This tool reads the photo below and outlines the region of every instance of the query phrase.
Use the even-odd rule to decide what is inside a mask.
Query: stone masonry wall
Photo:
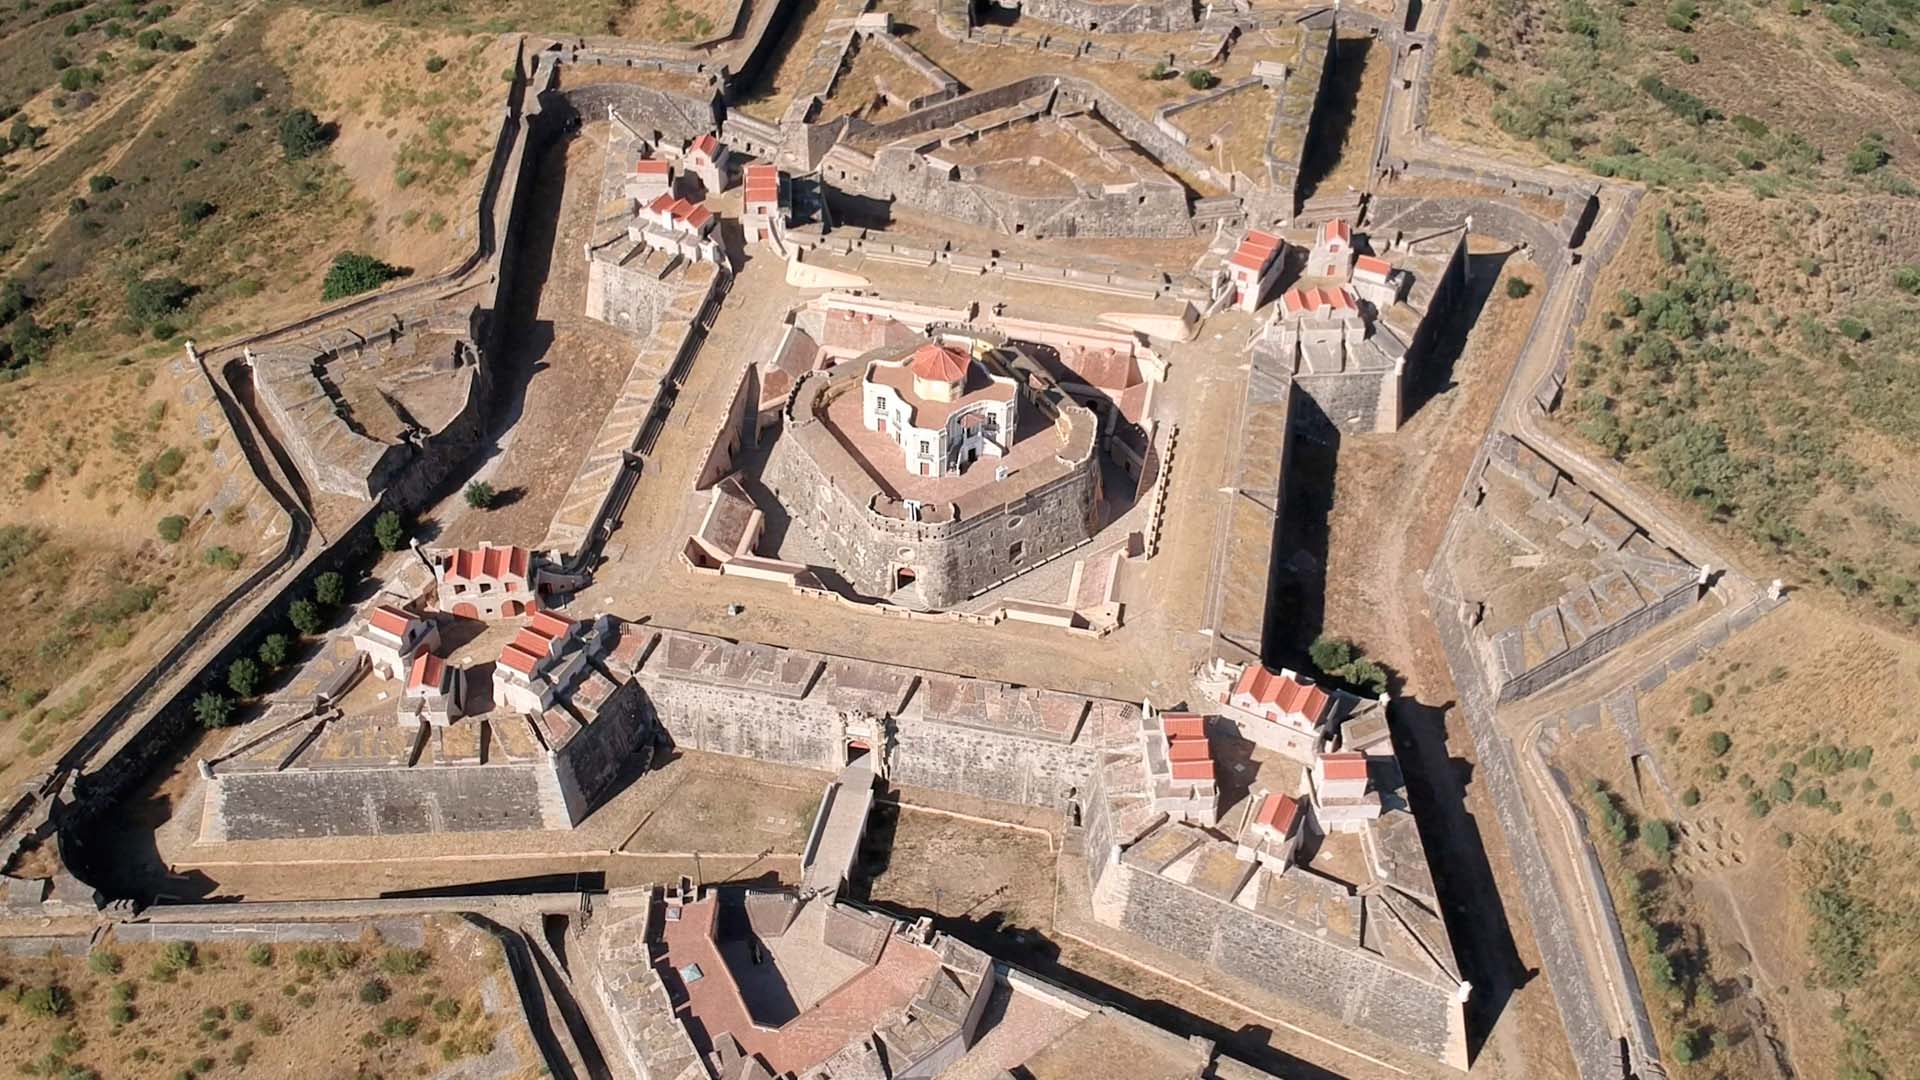
[[[596,719],[577,733],[555,754],[554,767],[570,823],[578,824],[599,801],[610,794],[638,753],[647,753],[651,744],[651,730],[644,713],[644,694],[632,684],[623,684],[600,709]]]
[[[641,337],[650,335],[661,314],[682,289],[676,282],[664,281],[652,270],[619,265],[605,255],[597,254],[589,262],[589,308],[585,313],[588,317],[617,326]]]
[[[1600,659],[1664,621],[1686,610],[1701,598],[1701,591],[1695,583],[1688,583],[1615,623],[1590,635],[1577,645],[1502,684],[1498,692],[1498,701],[1505,702],[1527,696]]]
[[[771,448],[762,478],[792,514],[827,551],[836,567],[858,591],[880,597],[894,592],[894,571],[902,566],[914,568],[916,583],[927,603],[938,608],[965,599],[1028,567],[1076,546],[1092,536],[1097,502],[1097,462],[1091,458],[1069,475],[992,510],[951,524],[921,524],[884,518],[858,502],[812,459],[801,440],[784,431]],[[1023,547],[1019,560],[1010,555],[1015,543]],[[991,467],[985,460],[974,468]]]
[[[1171,32],[1190,29],[1198,23],[1192,0],[1116,0],[1104,3],[1093,0],[1015,0],[1001,5],[1019,9],[1023,15],[1092,32],[1121,33]]]
[[[218,774],[208,782],[207,820],[202,836],[213,841],[281,838],[541,829],[549,826],[542,814],[536,765],[401,768]]]
[[[584,123],[605,119],[609,105],[625,119],[643,132],[658,132],[661,137],[683,142],[718,129],[720,124],[719,95],[717,89],[710,98],[699,98],[632,83],[590,83],[546,92],[539,97],[543,108],[550,110],[559,105],[570,107]]]
[[[1011,235],[1022,234],[1034,237],[1188,237],[1194,232],[1184,190],[1174,183],[1133,183],[1114,190],[1104,187],[1060,195],[1022,195],[980,184],[962,175],[956,178],[928,166],[921,154],[908,144],[894,144],[877,152],[866,194],[894,198],[908,206]]]
[[[1059,808],[1083,793],[1096,764],[1096,754],[1091,748],[1008,738],[1005,733],[921,722],[903,722],[896,731],[890,779],[900,783],[967,794],[1007,803]]]
[[[1295,374],[1294,383],[1307,400],[1294,410],[1294,423],[1311,435],[1322,438],[1331,431],[1371,432],[1377,430],[1383,401],[1398,403],[1399,373],[1390,367],[1378,370],[1319,374]]]
[[[1464,1031],[1463,1009],[1451,989],[1420,980],[1355,951],[1339,948],[1306,933],[1122,862],[1106,868],[1104,874],[1119,878],[1103,887],[1124,894],[1120,928],[1268,992],[1291,999],[1433,1057],[1446,1060],[1457,1033]]]

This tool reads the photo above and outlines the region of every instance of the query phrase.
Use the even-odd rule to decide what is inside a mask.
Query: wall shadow
[[[1319,187],[1340,163],[1343,145],[1355,122],[1369,55],[1381,45],[1373,38],[1340,39],[1336,36],[1332,44],[1333,54],[1329,59],[1331,67],[1327,74],[1299,175],[1299,189],[1304,200],[1320,193]],[[1354,148],[1361,153],[1371,153],[1372,146]]]
[[[1464,352],[1472,331],[1490,300],[1494,286],[1512,251],[1465,255],[1467,284],[1438,327],[1426,355],[1412,368],[1405,391],[1405,416],[1410,421],[1432,398],[1455,387],[1455,369]]]

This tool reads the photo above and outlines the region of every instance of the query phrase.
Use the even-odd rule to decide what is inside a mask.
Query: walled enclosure
[[[956,503],[926,504],[915,515],[887,493],[820,416],[836,395],[856,392],[870,354],[823,373],[810,373],[797,385],[762,476],[777,499],[829,554],[836,568],[856,590],[873,597],[892,594],[901,570],[909,571],[927,605],[939,607],[957,603],[1090,539],[1096,529],[1100,496],[1096,420],[1090,410],[1059,397],[1054,434],[1028,436],[1063,440],[1057,455],[965,493]],[[989,458],[972,467],[993,468]]]

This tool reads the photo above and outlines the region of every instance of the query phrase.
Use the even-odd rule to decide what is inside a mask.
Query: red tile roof
[[[1205,738],[1176,738],[1169,740],[1169,757],[1173,762],[1211,761],[1210,748]]]
[[[1262,801],[1256,811],[1254,822],[1272,829],[1284,836],[1288,834],[1297,820],[1299,811],[1298,801],[1287,795],[1276,793],[1269,793]]]
[[[1163,731],[1169,739],[1195,737],[1205,738],[1205,722],[1203,717],[1190,713],[1164,713],[1160,717]]]
[[[1356,257],[1354,266],[1356,273],[1363,272],[1373,275],[1384,277],[1392,273],[1393,269],[1392,265],[1384,260],[1373,256],[1362,255]]]
[[[633,170],[636,174],[652,176],[660,176],[664,177],[670,175],[670,166],[667,162],[653,159],[641,159],[635,165]]]
[[[516,671],[523,675],[531,676],[543,656],[522,647],[517,639],[504,648],[498,662],[500,666]]]
[[[1233,694],[1246,694],[1258,704],[1274,707],[1285,713],[1302,715],[1311,723],[1319,723],[1330,700],[1330,695],[1317,686],[1291,678],[1257,664],[1247,666],[1234,687]]]
[[[1351,241],[1351,228],[1345,220],[1336,218],[1329,221],[1322,227],[1322,234],[1325,238],[1343,241]]]
[[[403,638],[409,625],[413,621],[413,617],[397,607],[383,604],[375,607],[369,615],[369,622],[372,627],[398,638]]]
[[[574,625],[574,621],[549,611],[537,611],[529,620],[527,628],[535,631],[548,638],[558,638],[566,635]]]
[[[1229,260],[1230,264],[1257,271],[1264,269],[1284,246],[1282,239],[1274,234],[1254,230],[1248,232],[1238,245]]]
[[[443,686],[447,667],[445,659],[423,649],[415,658],[411,667],[407,690],[428,689],[438,690]]]
[[[690,148],[690,152],[697,152],[711,158],[716,154],[719,147],[717,138],[713,134],[709,133],[697,137],[693,142]]]
[[[1205,761],[1180,761],[1173,763],[1171,773],[1173,779],[1191,781],[1212,780],[1216,777],[1213,763],[1210,759]]]
[[[459,581],[469,581],[480,577],[524,584],[530,568],[530,553],[528,549],[516,546],[496,546],[484,544],[478,548],[454,550],[445,557],[448,579]]]
[[[1329,780],[1364,780],[1368,777],[1367,756],[1353,751],[1321,755],[1320,762],[1324,777]]]
[[[930,342],[915,350],[909,367],[915,377],[933,382],[956,383],[965,380],[971,359],[962,349]]]

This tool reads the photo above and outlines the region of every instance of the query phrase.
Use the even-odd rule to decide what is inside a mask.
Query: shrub
[[[1691,692],[1689,704],[1689,710],[1692,715],[1702,715],[1710,711],[1713,706],[1713,699],[1709,693],[1696,689]]]
[[[318,575],[315,580],[315,601],[323,607],[335,607],[345,599],[345,581],[341,574],[329,571]]]
[[[233,704],[222,695],[214,691],[207,691],[202,693],[195,699],[193,707],[195,717],[204,728],[211,729],[223,727],[231,722],[233,711]]]
[[[1862,175],[1873,172],[1884,166],[1891,160],[1891,156],[1885,147],[1881,136],[1877,134],[1870,134],[1853,150],[1849,152],[1845,161],[1848,172],[1855,175]]]
[[[1671,859],[1674,839],[1672,831],[1666,822],[1656,819],[1645,823],[1641,829],[1641,838],[1650,851],[1663,863]]]
[[[35,492],[44,486],[46,480],[50,474],[50,466],[40,466],[28,472],[21,483],[27,492]]]
[[[122,961],[118,955],[106,949],[93,949],[88,956],[88,964],[89,970],[98,975],[111,975],[118,974],[122,968]]]
[[[1690,1029],[1683,1028],[1675,1031],[1672,1042],[1672,1051],[1675,1061],[1684,1064],[1693,1063],[1698,1057],[1697,1034]]]
[[[436,54],[437,55],[430,55],[425,61],[425,70],[430,73],[436,74],[445,68],[447,63],[446,59]]]
[[[258,664],[253,659],[242,657],[231,662],[228,671],[228,686],[240,698],[250,697],[259,689],[261,672]]]
[[[1142,77],[1150,81],[1162,81],[1169,77],[1172,73],[1167,62],[1159,59]]]
[[[382,957],[381,968],[388,973],[395,975],[415,975],[425,970],[428,965],[428,955],[424,950],[405,948],[391,948]]]
[[[464,500],[469,507],[477,509],[488,509],[494,504],[497,494],[491,484],[482,480],[473,480],[466,485],[464,491]]]
[[[283,1030],[283,1023],[275,1016],[271,1014],[261,1014],[255,1022],[255,1027],[264,1035],[271,1036],[276,1035]]]
[[[279,142],[286,160],[298,160],[312,156],[325,148],[330,139],[327,129],[310,110],[302,108],[288,112],[281,120],[278,131]]]
[[[132,318],[144,325],[181,312],[198,290],[176,277],[138,279],[129,283],[126,290],[127,309]]]
[[[118,182],[115,177],[107,174],[95,174],[88,179],[89,190],[96,194],[104,193],[114,188]]]
[[[1697,805],[1701,800],[1701,796],[1697,787],[1690,786],[1682,793],[1681,800],[1684,805],[1690,807]]]
[[[1217,84],[1218,80],[1208,69],[1196,69],[1186,74],[1185,80],[1192,89],[1204,91],[1211,88]]]
[[[189,521],[182,515],[171,515],[160,519],[155,528],[159,536],[168,543],[178,542],[183,536]]]
[[[194,967],[198,961],[197,948],[190,942],[177,941],[170,942],[163,948],[159,963],[174,971],[184,970]]]
[[[335,300],[376,289],[389,281],[405,276],[409,272],[402,268],[393,266],[364,253],[344,252],[336,255],[323,280],[322,300]]]
[[[243,562],[242,555],[223,545],[214,545],[203,552],[203,561],[210,566],[214,566],[229,570],[237,569]]]
[[[21,994],[20,1003],[29,1014],[36,1017],[47,1018],[65,1015],[71,1009],[72,1001],[70,994],[60,985],[47,985],[30,988]]]
[[[382,1023],[380,1031],[385,1037],[394,1039],[411,1037],[418,1031],[420,1020],[415,1017],[388,1017]]]
[[[246,950],[246,958],[250,964],[260,967],[270,966],[274,959],[273,949],[265,943],[255,943]],[[284,641],[283,636],[280,640]]]
[[[1707,745],[1711,753],[1717,757],[1725,755],[1731,748],[1731,737],[1725,731],[1714,731],[1708,736]]]
[[[1893,279],[1895,285],[1901,290],[1913,295],[1920,295],[1920,266],[1910,265],[1901,267],[1894,272]]]
[[[289,608],[289,620],[296,630],[303,635],[312,635],[318,632],[323,624],[319,609],[311,600],[303,598],[294,601]]]
[[[1516,277],[1510,277],[1507,282],[1506,289],[1507,296],[1512,299],[1523,299],[1532,292],[1532,285],[1523,279]]]
[[[389,998],[391,992],[387,984],[381,979],[376,978],[367,980],[361,984],[358,993],[358,999],[365,1004],[381,1004]]]
[[[252,1018],[254,1011],[250,1003],[242,1001],[233,1004],[228,1010],[228,1015],[237,1022],[244,1022]]]
[[[278,633],[266,635],[257,649],[257,656],[262,666],[270,670],[276,669],[285,663],[289,654],[290,642],[286,635]],[[249,949],[249,959],[258,964],[271,963],[271,950],[264,945],[257,945]],[[255,949],[265,950],[265,960],[253,960]]]
[[[123,1025],[132,1021],[136,1015],[135,1011],[130,1005],[123,1003],[118,1003],[110,1006],[107,1014],[110,1020],[116,1025]]]
[[[177,448],[169,447],[154,459],[153,466],[158,478],[170,478],[175,475],[183,468],[185,459],[183,452]]]
[[[1768,793],[1775,802],[1783,804],[1791,802],[1795,794],[1795,788],[1792,782],[1784,777],[1780,777],[1771,784]]]
[[[442,998],[434,1002],[432,1007],[435,1018],[444,1023],[457,1019],[461,1012],[461,1006],[457,1001],[451,998]]]
[[[182,204],[179,210],[179,220],[182,225],[190,227],[205,220],[213,215],[216,208],[211,202],[195,199]]]
[[[1315,640],[1309,647],[1309,657],[1317,668],[1324,672],[1331,672],[1347,665],[1354,659],[1355,651],[1351,643],[1341,639],[1327,637],[1323,636]]]
[[[406,544],[408,529],[398,512],[390,510],[382,513],[376,520],[374,528],[376,541],[384,551],[393,552]]]

